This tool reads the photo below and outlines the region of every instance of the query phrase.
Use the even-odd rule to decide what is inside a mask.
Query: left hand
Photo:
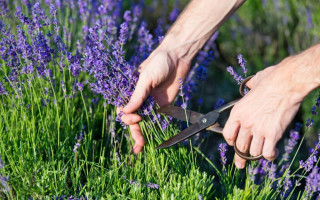
[[[293,70],[289,67],[292,65],[292,59],[286,59],[275,66],[269,67],[257,73],[246,85],[251,89],[232,109],[228,120],[223,131],[223,135],[229,145],[233,145],[236,141],[237,148],[242,152],[249,153],[253,156],[257,156],[261,154],[269,161],[276,159],[278,152],[276,148],[276,144],[281,138],[286,128],[292,120],[297,112],[303,99],[303,95],[295,91],[296,81],[292,79],[291,75]],[[235,154],[235,164],[237,168],[245,168],[246,161]]]

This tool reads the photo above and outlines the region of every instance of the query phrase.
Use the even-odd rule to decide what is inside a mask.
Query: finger
[[[272,161],[276,159],[279,153],[278,149],[276,149],[276,142],[273,140],[268,139],[266,138],[264,142],[263,150],[263,154],[264,158],[270,161]]]
[[[137,123],[142,120],[141,116],[140,116],[136,114],[124,114],[121,118],[122,121],[127,125],[133,125]]]
[[[139,125],[138,124],[134,124],[129,126],[132,137],[134,140],[133,152],[137,154],[141,152],[145,143],[144,137],[143,136]]]
[[[250,89],[252,89],[254,84],[254,81],[255,77],[252,77],[246,84],[246,86]]]
[[[235,141],[237,137],[238,132],[240,127],[240,123],[237,121],[233,121],[231,117],[232,116],[230,116],[226,123],[224,128],[223,131],[223,135],[226,141],[229,145],[233,146]]]
[[[151,90],[152,82],[151,84],[151,79],[148,77],[142,72],[136,85],[136,87],[132,95],[128,104],[123,108],[123,112],[126,113],[132,113],[139,109],[139,108],[143,103],[144,101],[148,96]]]
[[[248,129],[240,128],[240,130],[237,138],[235,143],[238,150],[243,153],[247,154],[249,151],[250,146],[252,138],[252,136]],[[237,155],[235,157],[235,164],[237,168],[241,168],[241,169],[245,167],[246,161],[246,160]]]
[[[262,154],[263,146],[264,142],[264,138],[260,136],[254,135],[251,142],[250,149],[250,154],[253,156],[258,156]]]

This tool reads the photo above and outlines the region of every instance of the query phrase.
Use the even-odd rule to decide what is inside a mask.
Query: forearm
[[[174,52],[178,59],[182,59],[188,61],[190,61],[201,48],[213,33],[218,30],[222,23],[232,15],[242,4],[246,0],[192,0],[179,17],[170,30],[169,30],[159,48],[168,50]]]
[[[277,65],[281,68],[280,71],[283,72],[284,79],[289,80],[292,86],[291,88],[292,94],[302,101],[304,97],[305,97],[313,90],[320,86],[320,43],[313,46],[299,54],[291,56],[284,60]]]

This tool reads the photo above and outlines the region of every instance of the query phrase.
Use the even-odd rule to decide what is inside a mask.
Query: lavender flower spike
[[[244,74],[245,73],[246,75],[247,71],[247,70],[245,66],[246,66],[246,62],[247,62],[240,53],[237,58],[238,59],[238,63],[241,67]]]
[[[218,150],[220,151],[221,163],[224,167],[226,165],[227,157],[226,159],[227,144],[225,143],[221,143],[220,145],[219,143],[219,147]]]

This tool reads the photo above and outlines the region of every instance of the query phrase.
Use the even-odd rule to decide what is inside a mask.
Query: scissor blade
[[[203,114],[188,110],[184,110],[183,108],[171,105],[165,105],[158,109],[159,112],[167,115],[182,121],[187,121],[191,123],[195,123],[199,121],[197,120],[205,115]]]
[[[172,137],[160,145],[155,148],[158,149],[169,147],[182,141],[207,128],[214,125],[219,116],[219,113],[215,111],[213,111],[208,113],[201,118],[195,123],[189,127],[185,129],[178,134]]]
[[[164,142],[160,145],[155,148],[156,149],[160,149],[169,147],[182,141],[192,136],[200,131],[201,131],[201,127],[199,123],[194,123],[193,125],[183,130],[183,131]]]

